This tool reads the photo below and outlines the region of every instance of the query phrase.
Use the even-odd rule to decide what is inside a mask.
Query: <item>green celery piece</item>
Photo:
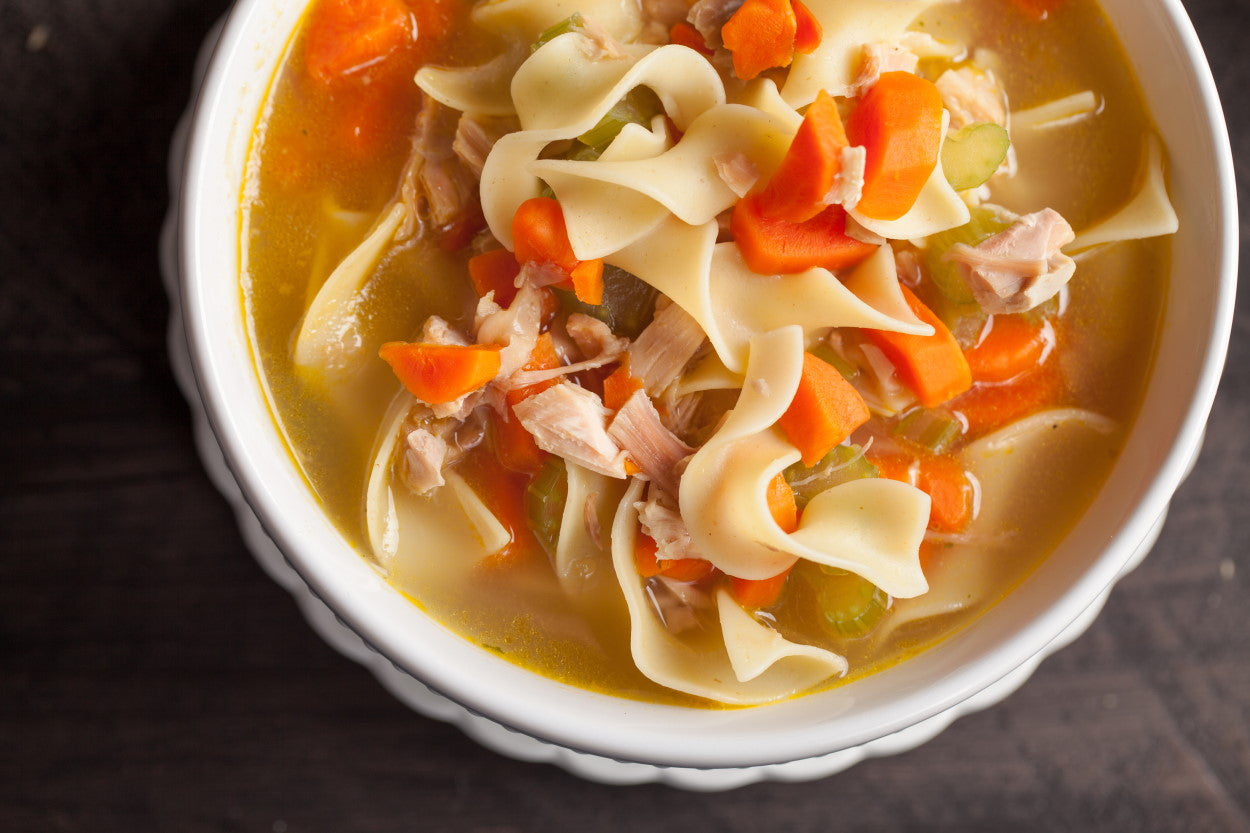
[[[887,611],[890,598],[882,590],[858,575],[847,572],[822,571],[816,592],[825,622],[842,637],[861,637],[875,627]]]
[[[547,43],[564,34],[571,32],[583,32],[585,28],[585,20],[580,13],[575,12],[572,15],[544,30],[530,48],[531,53],[535,52]]]
[[[536,538],[550,559],[554,562],[568,489],[567,470],[563,458],[552,455],[527,487],[524,500],[527,521]]]
[[[894,431],[895,435],[913,444],[936,454],[946,453],[964,433],[964,424],[949,411],[943,408],[932,408],[916,407],[904,414],[896,423]]]
[[[653,117],[661,111],[662,107],[656,95],[648,87],[635,87],[611,108],[594,127],[577,137],[580,142],[600,152],[607,148],[625,126],[630,123],[649,125]]]
[[[603,303],[596,305],[587,304],[577,299],[573,291],[555,290],[565,311],[569,313],[579,312],[601,320],[617,335],[635,339],[652,320],[657,290],[635,276],[619,268],[608,265],[604,267],[603,279],[604,285]]]
[[[813,355],[834,367],[845,378],[849,381],[854,380],[860,373],[860,369],[836,352],[828,343],[821,342],[809,350]]]
[[[1007,130],[998,124],[988,122],[968,125],[947,136],[942,148],[941,161],[946,179],[955,190],[960,191],[977,187],[989,180],[1005,159],[1010,145],[1010,140]]]
[[[928,239],[925,251],[925,262],[930,278],[945,297],[957,305],[975,305],[975,300],[962,275],[957,264],[945,259],[945,255],[958,243],[974,246],[1009,227],[1011,223],[992,207],[980,206],[970,210],[971,220],[965,225],[931,235]]]
[[[837,446],[813,466],[807,467],[800,462],[791,465],[783,471],[783,476],[794,492],[797,507],[801,510],[819,493],[832,487],[852,480],[879,476],[879,470],[864,457],[859,446],[849,443]]]

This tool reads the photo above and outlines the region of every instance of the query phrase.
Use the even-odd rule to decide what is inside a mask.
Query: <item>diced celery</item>
[[[897,422],[894,429],[895,435],[915,445],[937,454],[945,453],[964,433],[965,425],[951,412],[943,408],[931,408],[917,407],[905,413]]]
[[[998,124],[988,122],[968,125],[947,136],[942,148],[941,161],[946,179],[955,190],[960,191],[977,187],[988,181],[1005,159],[1010,145],[1010,140],[1007,130]]]
[[[859,368],[839,354],[827,342],[821,342],[812,348],[809,352],[834,367],[845,378],[849,381],[854,380],[860,373]]]
[[[587,304],[577,299],[574,293],[564,290],[556,290],[564,308],[568,313],[579,312],[601,320],[617,335],[636,338],[652,319],[657,290],[630,273],[610,265],[604,267],[603,278],[604,287],[603,302],[598,305]]]
[[[661,111],[662,107],[656,95],[648,87],[636,87],[619,100],[600,120],[594,127],[577,137],[579,141],[591,148],[601,152],[614,140],[626,124],[634,123],[644,125],[650,124],[652,118]]]
[[[567,470],[563,458],[552,455],[527,487],[524,501],[527,520],[539,543],[550,558],[554,560],[568,491]]]
[[[580,32],[585,30],[585,20],[580,13],[575,12],[568,17],[543,31],[530,48],[531,53],[535,52],[547,43],[564,34],[576,31]]]
[[[925,262],[930,278],[945,297],[957,304],[969,305],[974,304],[975,300],[963,277],[957,264],[944,257],[958,242],[973,246],[1009,227],[1012,222],[992,207],[985,205],[971,209],[971,220],[965,225],[931,235],[925,250]]]
[[[818,577],[817,595],[822,613],[827,624],[840,635],[846,637],[859,637],[870,631],[881,619],[887,611],[890,601],[886,593],[865,579],[855,574],[843,571],[821,569],[823,574]]]
[[[852,480],[879,476],[879,470],[863,456],[863,451],[859,446],[850,443],[837,446],[813,466],[809,467],[796,463],[783,470],[783,476],[794,492],[797,507],[801,510],[819,493],[832,487]]]

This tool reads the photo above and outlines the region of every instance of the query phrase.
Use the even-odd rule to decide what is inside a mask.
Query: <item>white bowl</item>
[[[1167,102],[1166,118],[1156,121],[1171,155],[1171,193],[1181,221],[1160,346],[1142,409],[1119,461],[1092,507],[1057,551],[1018,589],[969,629],[903,664],[840,688],[764,707],[729,711],[693,710],[620,699],[563,685],[517,667],[449,632],[395,592],[340,536],[290,461],[255,374],[238,288],[241,181],[257,113],[303,4],[283,0],[240,0],[206,50],[199,95],[175,145],[171,173],[176,198],[164,242],[166,272],[175,306],[170,349],[188,398],[200,410],[200,448],[216,483],[234,503],[248,543],[272,575],[295,595],[318,632],[347,655],[367,665],[388,688],[425,715],[455,722],[479,741],[512,757],[553,762],[585,777],[614,783],[659,780],[689,788],[718,789],[767,778],[796,780],[828,775],[871,755],[894,753],[925,741],[957,716],[993,703],[1020,684],[1043,657],[1082,632],[1115,582],[1143,556],[1158,534],[1168,502],[1195,458],[1222,366],[1232,319],[1237,241],[1232,163],[1220,105],[1200,45],[1179,0],[1103,0],[1150,102]]]

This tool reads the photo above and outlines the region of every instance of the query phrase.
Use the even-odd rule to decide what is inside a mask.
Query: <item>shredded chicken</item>
[[[825,198],[826,204],[839,204],[850,210],[857,205],[862,195],[867,158],[866,149],[862,146],[848,146],[840,150],[840,168],[834,179],[833,186]]]
[[[665,306],[657,305],[656,315],[635,341],[629,352],[631,373],[641,381],[650,395],[657,396],[678,377],[680,373],[704,342],[705,334],[699,324],[677,304],[670,303]]]
[[[655,490],[649,490],[647,500],[637,502],[635,506],[640,524],[644,532],[657,543],[657,561],[685,558],[701,558],[702,556],[693,544],[689,531],[679,513],[662,502]]]
[[[919,58],[913,51],[896,41],[890,41],[865,44],[862,49],[861,60],[855,77],[851,85],[852,96],[860,97],[874,85],[883,73],[894,71],[914,73],[919,65]]]
[[[711,608],[711,599],[706,593],[690,584],[673,581],[662,576],[657,576],[647,581],[646,592],[661,623],[667,631],[676,635],[699,628],[698,610]]]
[[[698,0],[690,8],[686,19],[702,36],[706,44],[711,48],[722,46],[721,28],[738,9],[745,0]]]
[[[699,414],[703,398],[703,392],[699,391],[679,397],[669,397],[663,402],[664,408],[661,414],[661,420],[664,426],[677,437],[688,437],[695,426],[695,421]]]
[[[561,383],[517,403],[513,410],[523,427],[532,434],[538,447],[591,470],[614,478],[624,478],[626,455],[608,435],[606,427],[607,411],[597,395],[575,384]]]
[[[945,107],[950,113],[950,130],[956,130],[971,124],[992,123],[1007,127],[1007,105],[1005,93],[992,73],[972,67],[962,67],[944,71],[935,83]]]
[[[400,197],[407,210],[403,226],[395,237],[401,241],[418,232],[422,221],[427,218],[435,227],[445,226],[466,213],[477,198],[477,178],[451,149],[459,118],[458,112],[426,95],[418,112],[410,157],[401,178]]]
[[[721,153],[712,158],[720,179],[740,198],[745,196],[754,186],[760,177],[760,171],[753,161],[742,152]]]
[[[657,486],[671,495],[675,495],[677,491],[679,464],[694,451],[665,427],[656,409],[644,390],[636,390],[617,412],[608,429],[608,435],[626,451],[631,461]]]
[[[479,301],[475,317],[476,343],[505,345],[500,352],[501,366],[495,379],[503,381],[509,378],[527,362],[539,336],[542,319],[542,294],[528,283],[521,286],[511,305],[506,309],[501,309],[490,292]]]
[[[436,315],[431,315],[425,321],[422,331],[422,342],[430,344],[465,346],[470,343],[466,337],[456,330],[444,319]]]
[[[475,179],[480,179],[486,158],[496,141],[504,135],[516,131],[519,126],[515,118],[496,118],[464,113],[458,121],[454,139],[452,143],[452,150]]]
[[[445,440],[435,435],[425,428],[415,428],[407,433],[405,437],[403,475],[405,484],[416,494],[423,494],[446,483],[441,472],[449,449]]]
[[[566,331],[576,344],[581,352],[584,359],[595,359],[607,356],[609,362],[617,359],[629,346],[629,338],[616,336],[604,322],[591,316],[579,313],[569,315],[565,325]]]
[[[586,39],[583,43],[586,45],[585,54],[590,60],[606,60],[623,58],[628,55],[617,40],[605,29],[591,19],[584,19],[581,30]]]
[[[1021,312],[1034,308],[1056,294],[1074,274],[1075,264],[1070,257],[1062,253],[1061,248],[1074,239],[1074,233],[1065,218],[1048,208],[1021,217],[1009,228],[973,247],[959,243],[945,256],[961,265],[965,278],[977,301],[985,311],[992,314]]]
[[[583,524],[588,536],[596,545],[601,547],[600,543],[602,530],[598,513],[599,494],[595,493],[587,494],[583,507]]]

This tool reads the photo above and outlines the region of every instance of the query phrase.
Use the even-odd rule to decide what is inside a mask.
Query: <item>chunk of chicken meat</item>
[[[1062,253],[1061,248],[1074,239],[1073,231],[1065,219],[1051,208],[1020,217],[1011,227],[974,246],[956,244],[946,256],[960,265],[966,281],[974,296],[983,309],[990,314],[1023,312],[1036,307],[1056,294],[1074,274],[1075,264],[1070,257]]]
[[[606,423],[607,411],[596,394],[571,383],[560,383],[516,404],[513,409],[522,426],[533,436],[538,447],[590,470],[615,478],[625,478],[625,452],[608,436]]]

